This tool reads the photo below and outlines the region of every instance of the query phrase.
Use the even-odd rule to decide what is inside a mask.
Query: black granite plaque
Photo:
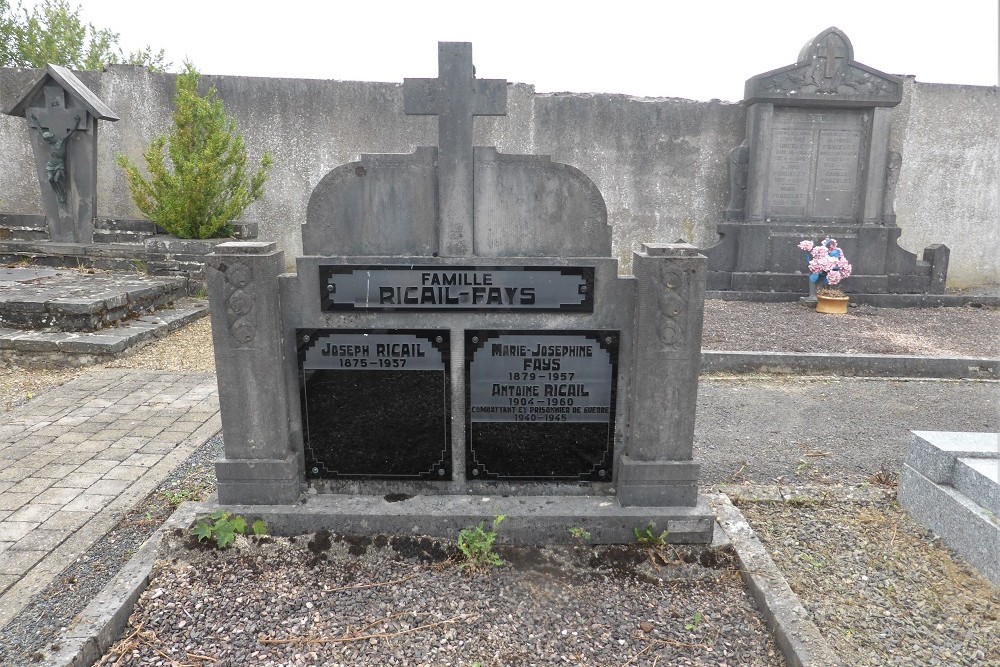
[[[766,214],[780,218],[812,218],[849,221],[856,216],[860,180],[865,120],[864,112],[851,110],[837,111],[822,111],[792,108],[776,108],[774,112],[766,197]]]
[[[573,330],[512,331],[466,331],[466,472],[469,479],[504,480],[575,480],[610,481],[613,454],[619,331]]]
[[[577,266],[479,266],[341,265],[319,265],[319,271],[322,311],[380,310],[405,311],[432,310],[459,311],[514,311],[521,310],[593,312],[594,268]]]
[[[306,476],[310,478],[402,478],[451,480],[449,338],[448,330],[380,330],[298,329],[297,333]]]

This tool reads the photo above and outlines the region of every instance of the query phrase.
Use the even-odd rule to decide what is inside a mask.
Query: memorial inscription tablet
[[[514,479],[610,481],[613,452],[619,331],[466,331],[466,469],[468,479]]]
[[[451,480],[449,340],[448,330],[363,330],[297,329],[306,476],[312,478],[408,478],[438,480]]]
[[[514,266],[478,267],[460,266],[320,265],[319,272],[323,311],[368,310],[482,310],[501,311],[518,310],[593,312],[594,267]]]
[[[854,219],[857,210],[861,157],[864,141],[864,113],[859,111],[821,111],[780,107],[774,109],[773,138],[767,184],[766,213],[775,217],[817,218],[846,221]]]

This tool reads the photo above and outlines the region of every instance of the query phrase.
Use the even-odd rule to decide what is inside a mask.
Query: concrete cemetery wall
[[[899,225],[903,230],[901,245],[912,251],[934,243],[943,243],[952,250],[947,286],[962,287],[986,283],[1000,283],[1000,254],[996,251],[1000,238],[1000,88],[916,83],[911,80],[904,89],[903,101],[893,119],[893,148],[903,155],[895,206]]]
[[[682,238],[702,247],[712,244],[728,198],[728,153],[744,136],[744,107],[739,104],[601,94],[537,94],[531,85],[515,84],[508,89],[508,117],[476,119],[476,144],[497,146],[501,152],[551,154],[554,160],[574,165],[593,179],[605,196],[616,252],[625,272],[641,242],[669,242]],[[311,190],[328,171],[365,153],[411,152],[416,145],[436,145],[436,119],[402,115],[402,85],[390,83],[205,76],[205,82],[215,85],[255,159],[266,149],[275,160],[264,199],[247,210],[245,221],[259,223],[262,240],[276,240],[289,258],[301,251],[299,232]],[[903,163],[896,203],[902,246],[919,255],[927,244],[943,243],[951,247],[950,287],[1000,282],[1000,255],[992,250],[998,240],[998,180],[1000,173],[1000,96],[999,88],[917,83],[909,77],[904,88],[904,101],[893,113],[892,149],[902,153]],[[113,156],[123,152],[136,162],[152,138],[169,130],[175,77],[116,65],[104,73],[84,72],[79,77],[123,119],[116,123],[101,123],[97,212],[106,217],[141,217],[130,200],[125,179]],[[0,211],[41,214],[40,198],[23,119],[0,116]],[[7,107],[36,75],[35,71],[0,69],[0,106]]]

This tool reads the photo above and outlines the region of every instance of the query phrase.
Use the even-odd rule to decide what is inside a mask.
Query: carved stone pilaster
[[[619,467],[619,496],[623,505],[664,506],[669,505],[695,506],[697,500],[698,464],[692,461],[695,410],[699,372],[706,269],[706,259],[690,244],[648,244],[633,257],[633,269],[638,285],[632,365],[633,369],[632,393],[634,402],[627,446]]]
[[[292,451],[287,416],[288,391],[281,331],[278,276],[284,269],[283,255],[274,243],[250,242],[220,243],[206,259],[210,302],[225,306],[212,308],[212,323],[224,440],[224,458],[216,463],[219,503],[244,504],[294,503],[301,491],[298,458]]]

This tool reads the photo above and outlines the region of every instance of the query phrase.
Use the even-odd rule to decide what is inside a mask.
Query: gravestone
[[[300,528],[395,529],[453,536],[456,524],[501,512],[529,519],[507,523],[525,539],[568,539],[571,525],[587,526],[598,541],[633,541],[633,529],[652,522],[678,542],[709,542],[713,515],[697,491],[699,465],[692,460],[706,259],[688,244],[647,244],[634,256],[634,276],[619,277],[603,198],[592,181],[576,169],[541,156],[500,154],[494,147],[472,147],[472,125],[476,115],[505,115],[506,81],[475,79],[469,43],[441,43],[438,79],[406,79],[402,106],[407,113],[438,116],[439,144],[402,155],[365,155],[326,174],[311,194],[295,273],[283,273],[284,259],[274,243],[223,243],[209,258],[209,285],[225,447],[216,469],[220,504],[253,506],[287,528],[292,516],[311,516]]]
[[[902,80],[855,61],[851,42],[843,32],[831,26],[805,45],[795,64],[752,77],[746,84],[744,103],[747,107],[746,140],[730,154],[730,202],[718,231],[722,239],[708,250],[708,289],[753,292],[805,292],[807,267],[797,243],[804,238],[818,241],[827,235],[836,238],[854,267],[852,277],[841,286],[853,293],[944,293],[949,250],[940,244],[926,248],[922,260],[897,245],[902,230],[896,224],[893,203],[901,156],[889,150],[891,108],[901,103]]]
[[[13,116],[25,117],[36,165],[50,241],[72,243],[93,243],[96,209],[97,139],[99,120],[118,121],[117,115],[106,105],[69,70],[58,65],[48,64],[44,72],[6,113]]]

